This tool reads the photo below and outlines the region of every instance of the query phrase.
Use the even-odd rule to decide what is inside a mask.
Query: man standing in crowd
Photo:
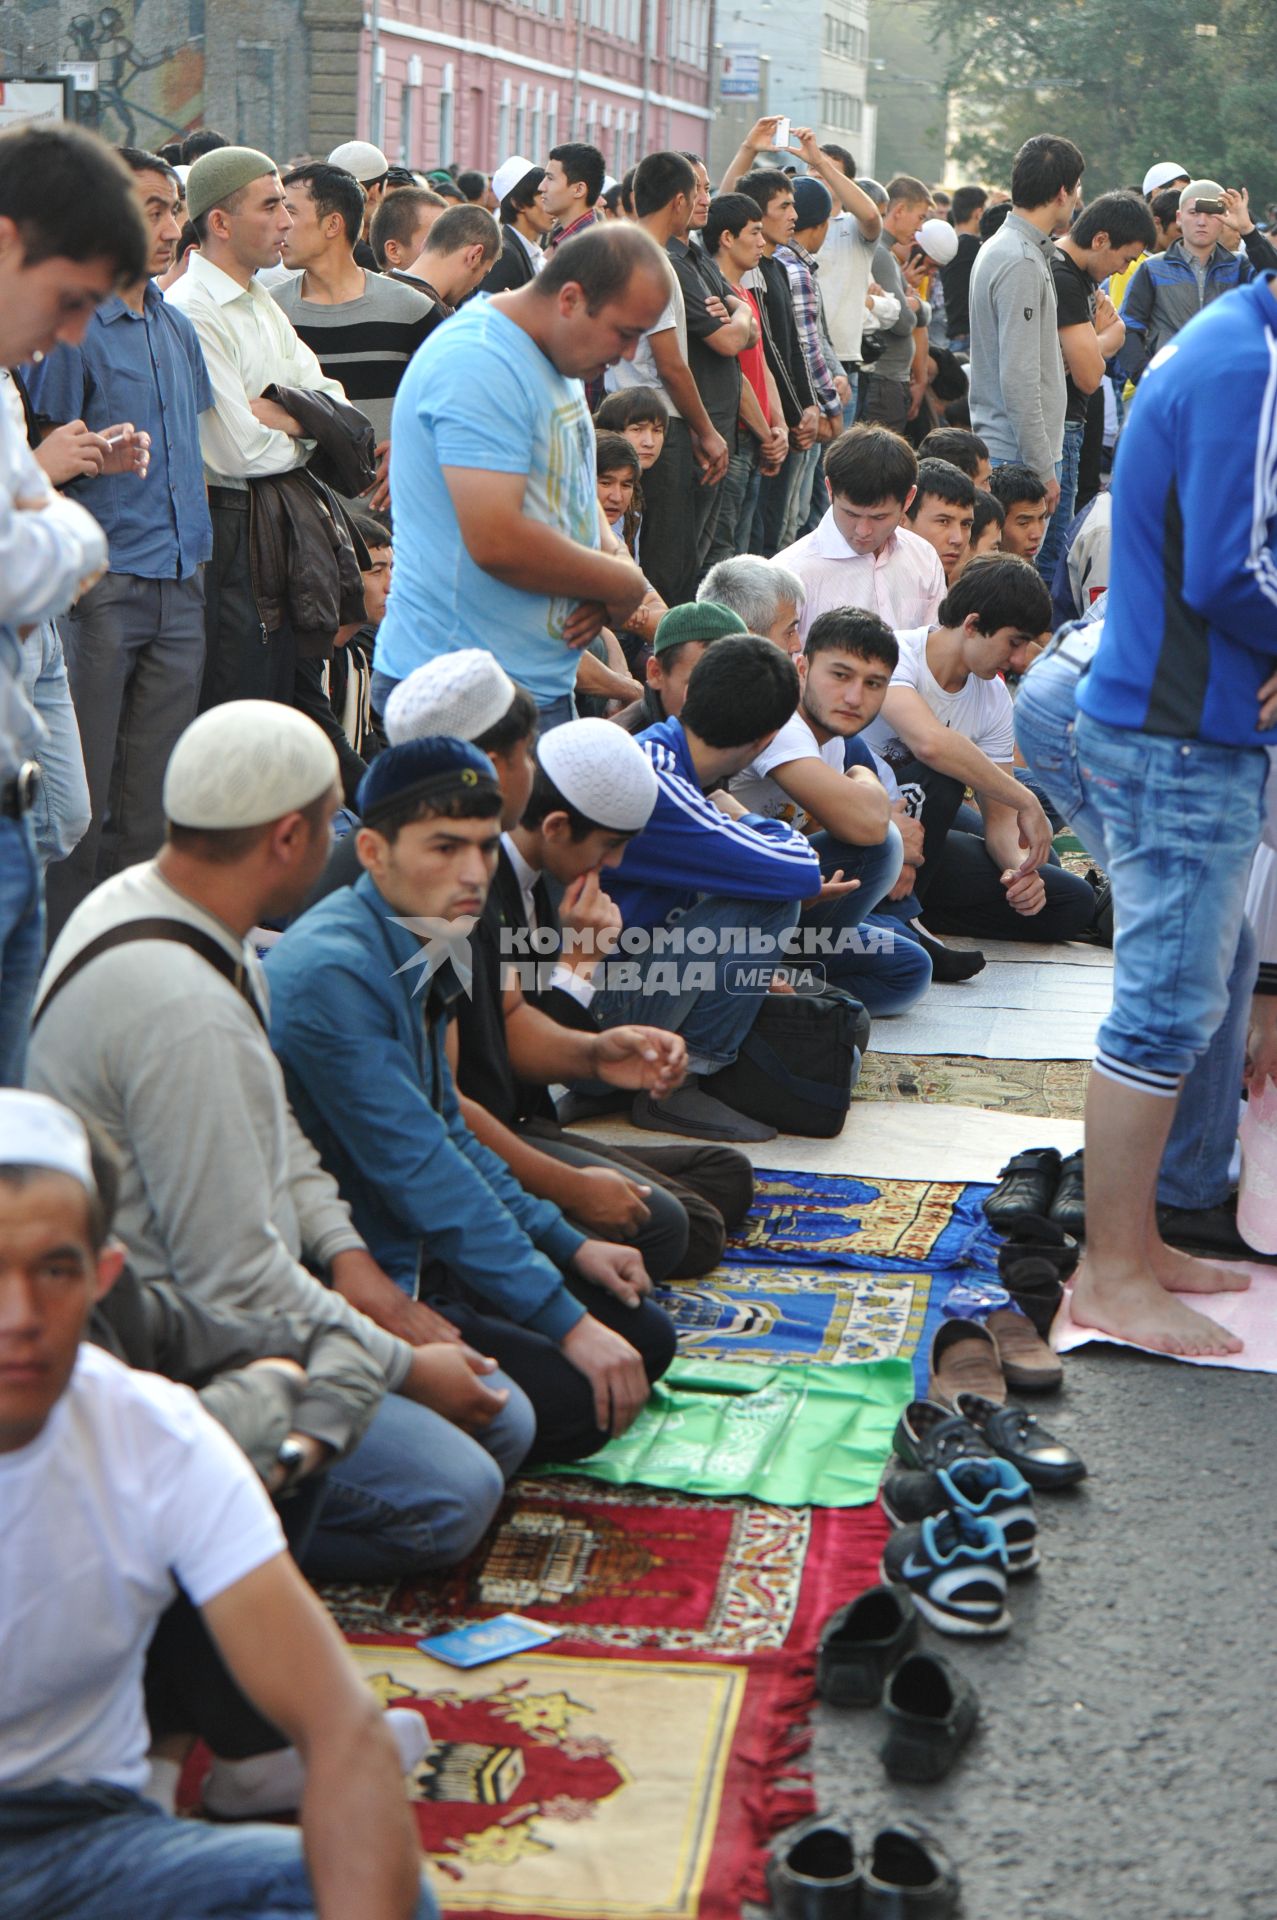
[[[511,291],[528,283],[546,262],[543,243],[553,223],[551,215],[546,211],[540,190],[545,177],[545,169],[518,155],[504,161],[492,176],[492,188],[498,199],[502,240],[501,253],[479,284],[480,293]]]
[[[1277,514],[1273,499],[1274,425],[1269,396],[1277,350],[1277,300],[1266,278],[1213,305],[1176,336],[1176,350],[1149,365],[1119,447],[1114,475],[1112,566],[1103,638],[1078,692],[1075,737],[1082,788],[1102,822],[1117,925],[1114,1006],[1099,1033],[1086,1114],[1087,1253],[1073,1295],[1077,1321],[1176,1356],[1236,1353],[1241,1341],[1173,1295],[1234,1287],[1237,1275],[1168,1250],[1154,1221],[1158,1173],[1183,1082],[1227,1012],[1229,972],[1244,931],[1245,898],[1277,723]],[[1220,371],[1225,368],[1235,405],[1220,405]]]
[[[420,253],[405,270],[394,269],[389,277],[425,295],[433,303],[426,331],[431,332],[474,292],[500,253],[501,235],[494,218],[482,208],[466,204],[449,208],[431,223]]]
[[[601,211],[597,205],[606,179],[606,167],[602,152],[588,143],[570,142],[551,149],[540,190],[543,209],[553,224],[545,247],[550,254],[567,241],[586,232],[602,219]]]
[[[906,256],[930,207],[930,196],[924,184],[910,175],[899,175],[887,186],[882,238],[873,256],[872,279],[899,302],[899,315],[884,331],[885,348],[868,372],[861,418],[903,433],[910,416],[915,332],[929,322],[930,310],[905,278],[899,254]]]
[[[716,490],[727,470],[729,446],[711,418],[689,363],[689,325],[683,282],[669,259],[671,241],[686,246],[696,195],[696,176],[692,164],[680,153],[660,152],[646,156],[635,173],[633,191],[637,223],[668,256],[667,300],[662,313],[631,356],[611,370],[607,383],[610,388],[640,385],[659,388],[670,414],[661,455],[644,477],[644,546],[648,579],[669,607],[692,599],[698,571],[698,529],[706,513],[697,501],[697,488]],[[733,356],[747,343],[750,316],[742,310],[724,320],[707,309],[705,287],[689,261],[683,269],[693,295],[696,324],[712,339],[727,323]],[[732,383],[739,396],[739,368],[734,362],[723,369],[722,386]],[[708,344],[703,352],[704,371],[718,355]]]
[[[705,558],[709,566],[749,549],[761,473],[778,471],[790,449],[779,390],[768,362],[759,301],[763,295],[753,289],[764,245],[759,207],[743,193],[728,193],[711,200],[703,235],[703,247],[730,289],[748,305],[758,329],[753,344],[740,354],[740,417],[736,451],[731,457],[720,495],[716,522]]]
[[[285,205],[292,223],[283,243],[283,265],[301,271],[272,289],[273,298],[330,379],[340,382],[345,394],[373,424],[380,459],[388,446],[392,403],[407,363],[430,330],[430,302],[425,295],[360,265],[356,249],[363,209],[361,190],[348,174],[331,165],[309,163],[284,175]]]
[[[1061,495],[1057,469],[1062,453],[1067,391],[1057,329],[1056,296],[1051,266],[1055,234],[1067,228],[1084,168],[1083,156],[1070,140],[1043,134],[1026,141],[1015,156],[1011,182],[1011,211],[997,234],[980,249],[970,280],[971,362],[971,426],[987,443],[994,466],[1017,461],[1032,467],[1047,488],[1047,514],[1053,511]]]
[[[980,186],[963,186],[955,190],[951,209],[952,223],[958,243],[954,258],[940,270],[944,297],[948,344],[954,351],[967,352],[970,344],[969,289],[971,272],[980,247],[979,222],[988,198],[987,192]]]
[[[102,303],[79,345],[61,344],[26,374],[33,407],[52,424],[79,420],[109,440],[118,422],[129,421],[148,444],[149,467],[131,483],[120,478],[118,457],[100,473],[72,483],[69,493],[93,514],[109,538],[110,571],[59,621],[93,813],[91,826],[74,850],[47,873],[49,939],[54,939],[81,898],[109,874],[155,853],[163,839],[162,780],[172,747],[196,711],[205,662],[203,566],[212,552],[212,534],[199,449],[199,417],[214,401],[196,333],[185,315],[161,296],[154,277],[145,277]],[[180,230],[180,191],[176,175],[152,154],[125,148],[120,155],[133,173],[152,239],[148,275],[167,272]]]
[[[873,256],[882,233],[882,218],[875,202],[855,181],[855,160],[846,149],[831,143],[818,148],[814,138],[797,134],[809,174],[825,185],[833,201],[833,213],[820,252],[820,282],[829,336],[849,386],[842,424],[848,428],[854,421],[866,299],[871,276]]]
[[[428,188],[407,187],[394,191],[378,208],[370,227],[370,243],[376,269],[392,275],[405,271],[421,253],[431,226],[449,205],[441,195]]]
[[[648,591],[642,573],[626,554],[603,554],[594,476],[594,435],[579,381],[632,354],[668,302],[670,271],[664,255],[633,228],[611,223],[562,248],[528,286],[471,304],[427,342],[404,377],[393,413],[391,482],[396,514],[396,565],[387,612],[379,632],[372,698],[379,713],[394,684],[426,659],[472,645],[493,652],[537,701],[545,726],[571,718],[577,654],[606,624],[620,624]]]
[[[352,140],[339,145],[328,156],[327,165],[342,170],[354,178],[361,188],[363,199],[361,230],[354,248],[356,264],[373,271],[377,265],[369,242],[371,222],[387,197],[391,164],[379,147],[368,141]]]
[[[1214,180],[1197,180],[1183,186],[1179,204],[1180,236],[1164,253],[1149,257],[1136,269],[1125,292],[1121,310],[1127,336],[1120,358],[1129,377],[1138,381],[1150,360],[1196,313],[1236,286],[1247,284],[1255,272],[1277,268],[1277,252],[1251,219],[1246,195],[1228,192]],[[1245,258],[1232,250],[1239,235],[1245,249]]]
[[[45,729],[23,691],[20,629],[60,614],[100,577],[107,563],[107,541],[89,512],[53,491],[5,406],[0,406],[0,1084],[22,1082],[28,1026],[43,946],[43,891],[29,815],[36,794]],[[128,171],[97,139],[71,128],[39,128],[9,133],[0,142],[0,365],[13,366],[81,341],[97,306],[121,283],[135,285],[146,276],[152,245]]]
[[[789,544],[798,532],[807,530],[813,499],[813,488],[822,449],[839,434],[849,387],[828,339],[816,257],[822,248],[832,210],[832,197],[820,181],[809,176],[794,181],[795,230],[789,242],[776,251],[788,277],[798,333],[819,415],[817,441],[792,465],[780,538],[783,546]],[[824,510],[824,488],[816,486],[817,522]]]
[[[213,525],[213,552],[206,578],[206,661],[200,705],[251,696],[293,701],[297,643],[287,622],[268,633],[258,606],[251,564],[250,481],[289,472],[305,464],[314,444],[303,438],[300,423],[263,391],[272,382],[344,398],[342,386],[330,379],[256,276],[259,269],[279,264],[282,245],[292,225],[275,163],[265,154],[243,147],[223,147],[196,162],[187,181],[187,208],[200,242],[183,276],[165,295],[194,325],[212,384],[213,406],[200,415],[200,437]]]

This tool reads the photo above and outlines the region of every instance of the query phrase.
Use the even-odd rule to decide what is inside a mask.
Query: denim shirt
[[[60,343],[42,362],[23,370],[33,408],[57,425],[81,418],[93,432],[127,421],[151,436],[150,467],[144,480],[131,473],[75,480],[64,490],[92,513],[109,536],[110,571],[151,579],[186,579],[212,555],[212,533],[199,440],[199,415],[215,403],[198,336],[186,315],[164,300],[154,280],[147,283],[140,315],[116,295],[105,300],[92,319],[79,348]]]

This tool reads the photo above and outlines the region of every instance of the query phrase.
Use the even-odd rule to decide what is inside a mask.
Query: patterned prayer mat
[[[941,1182],[884,1180],[873,1182],[848,1176],[774,1171],[756,1169],[755,1202],[740,1234],[730,1240],[725,1258],[729,1265],[773,1264],[788,1267],[850,1267],[868,1272],[996,1264],[995,1243],[980,1206],[988,1187]]]
[[[1001,1060],[965,1057],[903,1055],[880,1053],[871,1049],[864,1058],[856,1093],[858,1099],[909,1101],[958,1105],[1062,1119],[1082,1119],[1090,1065],[1088,1061]]]
[[[810,1786],[789,1769],[808,1741],[803,1724],[812,1701],[811,1673],[783,1651],[734,1660],[626,1651],[571,1642],[469,1671],[451,1670],[409,1645],[382,1642],[351,1647],[362,1673],[387,1705],[420,1708],[436,1744],[408,1785],[437,1896],[446,1913],[482,1920],[738,1920],[742,1899],[761,1897],[761,1864],[771,1835],[815,1807]]]
[[[771,1506],[745,1499],[687,1500],[669,1491],[638,1487],[615,1489],[580,1479],[517,1480],[492,1528],[465,1564],[445,1574],[387,1585],[328,1587],[324,1598],[347,1633],[421,1636],[443,1632],[511,1609],[565,1630],[574,1641],[602,1648],[745,1656],[787,1647],[802,1655],[812,1651],[820,1624],[836,1606],[874,1582],[887,1525],[877,1505],[842,1511]]]

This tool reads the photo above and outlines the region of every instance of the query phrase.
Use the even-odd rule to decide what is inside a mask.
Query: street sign
[[[54,122],[72,119],[72,88],[65,78],[27,80],[0,75],[0,131],[16,126],[40,122]]]
[[[760,80],[759,50],[757,44],[733,44],[723,43],[719,92],[723,99],[733,98],[742,100],[755,101],[759,98]]]

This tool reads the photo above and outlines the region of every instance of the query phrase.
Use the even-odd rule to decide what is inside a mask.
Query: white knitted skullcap
[[[167,765],[163,789],[164,816],[175,825],[206,831],[231,830],[263,825],[316,801],[338,781],[339,767],[334,747],[319,726],[298,711],[273,701],[235,700],[215,707],[196,718],[180,737]]]
[[[655,771],[645,752],[625,730],[599,717],[567,722],[539,738],[537,745],[537,759],[560,794],[591,822],[615,832],[636,833],[645,826],[656,803],[659,788]]]
[[[70,1175],[91,1193],[96,1192],[87,1133],[80,1119],[61,1104],[43,1095],[10,1088],[0,1089],[0,1165],[42,1167]]]
[[[384,730],[392,747],[420,737],[444,735],[472,742],[505,716],[515,698],[515,684],[492,654],[476,647],[442,655],[413,670],[387,697],[383,718]]]

